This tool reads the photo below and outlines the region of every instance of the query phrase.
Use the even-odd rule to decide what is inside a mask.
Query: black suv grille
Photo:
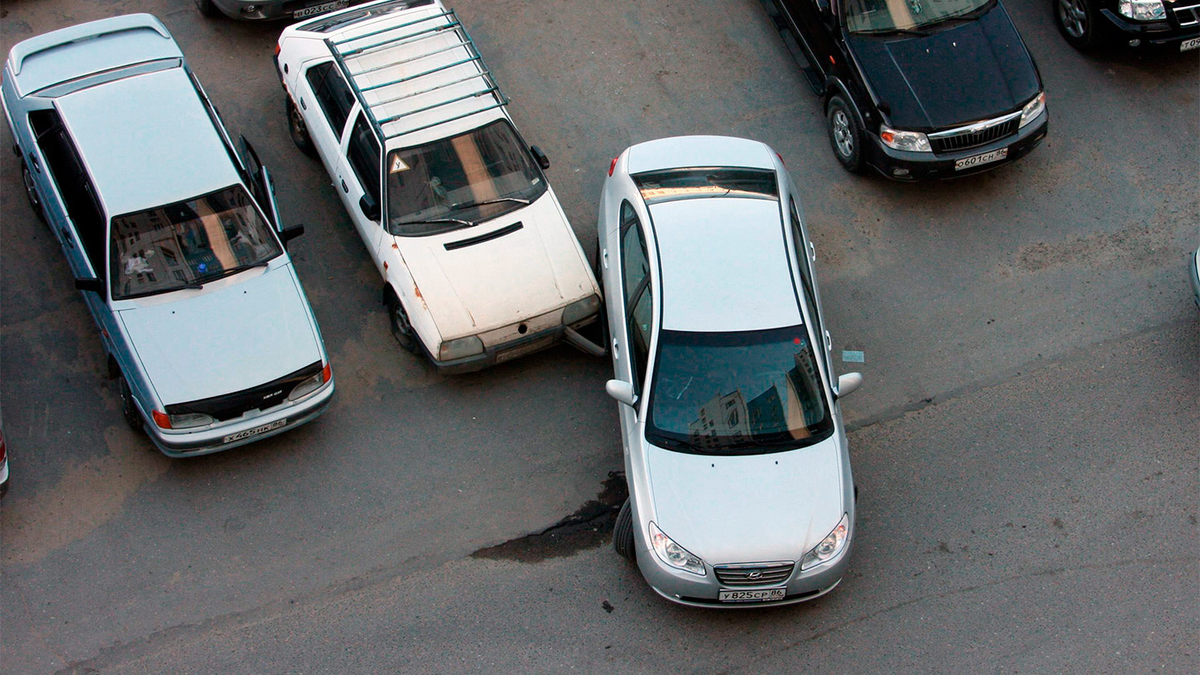
[[[1002,123],[976,131],[964,131],[955,134],[934,137],[932,134],[929,138],[932,150],[936,153],[952,152],[988,144],[1012,134],[1016,132],[1020,121],[1019,116]]]
[[[247,411],[256,409],[263,410],[273,407],[283,402],[297,384],[323,371],[322,362],[318,361],[288,375],[268,383],[238,392],[210,398],[166,406],[167,415],[176,415],[190,413],[199,413],[208,415],[219,421],[223,421],[240,417]]]
[[[790,577],[795,564],[787,561],[779,563],[757,563],[745,565],[730,565],[713,567],[718,580],[723,586],[732,587],[738,587],[780,584]]]
[[[1200,4],[1194,4],[1187,6],[1174,7],[1170,2],[1164,4],[1168,10],[1173,13],[1178,23],[1181,27],[1188,27],[1200,23]]]

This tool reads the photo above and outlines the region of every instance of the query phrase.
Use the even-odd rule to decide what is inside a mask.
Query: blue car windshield
[[[852,34],[884,34],[902,31],[918,31],[957,17],[966,17],[976,14],[985,7],[993,4],[996,0],[843,0],[846,28]]]
[[[727,455],[757,454],[807,446],[830,437],[834,428],[816,359],[807,331],[803,325],[770,330],[730,333],[701,333],[664,330],[660,335],[645,438],[668,449],[700,454]]]
[[[241,185],[235,185],[206,195],[152,209],[112,218],[110,232],[110,274],[113,301],[190,288],[197,288],[203,284],[269,261],[282,253],[280,244],[256,209],[250,196]]]

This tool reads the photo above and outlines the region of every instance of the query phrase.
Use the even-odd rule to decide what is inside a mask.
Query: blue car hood
[[[230,279],[239,281],[216,288],[217,282],[190,296],[169,302],[147,301],[118,313],[127,336],[162,403],[166,405],[187,402],[241,391],[282,377],[323,358],[306,299],[294,277],[290,263],[266,268],[243,273]]]

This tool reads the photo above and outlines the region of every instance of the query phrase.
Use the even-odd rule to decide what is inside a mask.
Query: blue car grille
[[[283,377],[255,387],[230,394],[166,406],[167,415],[177,415],[189,413],[198,413],[208,415],[219,421],[224,421],[241,417],[245,412],[256,409],[263,410],[273,407],[284,401],[296,385],[320,373],[323,367],[320,360]]]

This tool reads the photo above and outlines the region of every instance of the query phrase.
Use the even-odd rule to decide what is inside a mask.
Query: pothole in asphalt
[[[596,498],[587,502],[578,510],[545,530],[476,551],[471,556],[477,558],[511,560],[533,563],[552,558],[569,556],[578,551],[599,546],[607,540],[619,510],[628,495],[624,472],[610,472]]]

